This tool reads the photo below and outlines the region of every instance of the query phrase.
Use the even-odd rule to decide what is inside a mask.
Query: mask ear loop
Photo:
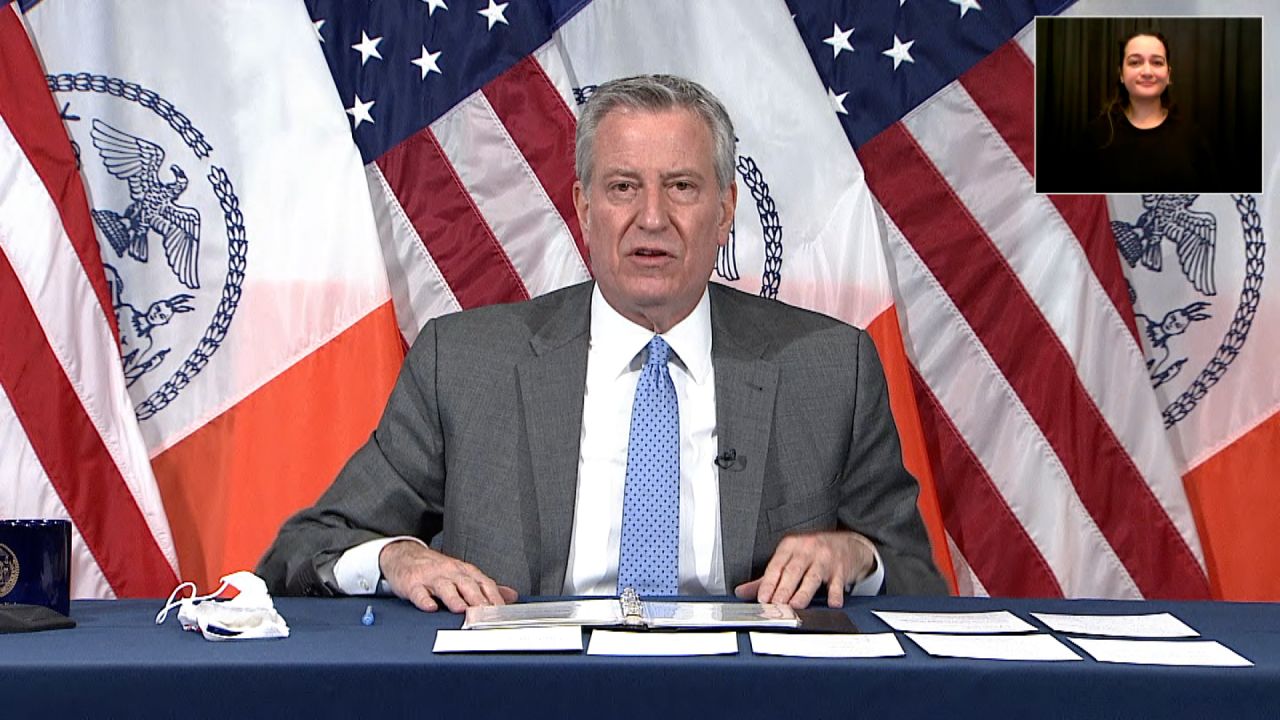
[[[172,592],[166,601],[164,607],[157,613],[154,624],[161,625],[167,617],[167,613],[173,608],[181,604],[182,600],[175,599],[185,588],[190,588],[193,598],[195,597],[196,587],[193,582],[187,581],[179,584]]]
[[[197,603],[219,596],[230,584],[224,580],[218,588],[213,592],[204,596],[198,596],[196,585],[190,581],[183,582],[172,592],[161,611],[157,615],[155,621],[157,625],[162,624],[167,617],[167,613],[174,607],[178,606],[185,602]],[[191,590],[191,597],[175,600],[181,591],[189,586]]]

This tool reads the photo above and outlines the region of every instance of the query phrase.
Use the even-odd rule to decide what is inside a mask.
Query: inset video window
[[[1038,17],[1036,21],[1036,193],[1258,193],[1262,191],[1262,19],[1258,17]]]

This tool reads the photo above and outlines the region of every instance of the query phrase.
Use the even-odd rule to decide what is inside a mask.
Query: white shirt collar
[[[590,332],[591,353],[602,362],[602,368],[616,368],[616,376],[638,368],[632,364],[654,335],[651,329],[638,325],[618,313],[604,298],[597,283],[593,290],[591,309]],[[708,379],[711,369],[711,347],[712,343],[709,292],[705,289],[699,301],[691,313],[666,332],[661,335],[671,348],[679,362],[694,382],[701,384]]]

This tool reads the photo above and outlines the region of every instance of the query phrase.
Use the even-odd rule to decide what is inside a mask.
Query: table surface
[[[583,653],[432,655],[435,631],[460,627],[460,614],[423,614],[399,600],[277,598],[277,607],[292,628],[289,639],[213,643],[180,629],[174,616],[158,628],[153,622],[160,600],[78,601],[71,606],[77,629],[0,636],[0,717],[274,716],[278,717],[403,716],[628,717],[888,717],[1280,717],[1280,605],[1259,603],[1143,602],[876,597],[854,599],[845,610],[864,633],[890,630],[870,610],[945,611],[1009,610],[1043,631],[1048,630],[1029,613],[1133,614],[1169,611],[1210,639],[1218,640],[1256,664],[1246,668],[1162,667],[1098,663],[1083,653],[1079,662],[1013,662],[932,658],[899,633],[906,657],[870,659],[803,659],[752,655],[746,633],[740,633],[738,655],[688,658],[599,657]],[[376,625],[364,627],[359,619],[370,602],[377,616]]]

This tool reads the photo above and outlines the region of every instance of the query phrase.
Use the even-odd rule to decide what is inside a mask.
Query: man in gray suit
[[[678,592],[724,594],[805,607],[825,585],[828,605],[840,606],[846,593],[945,593],[916,504],[917,484],[904,469],[879,359],[866,333],[829,318],[709,283],[718,248],[727,241],[737,197],[732,124],[720,101],[696,83],[669,76],[643,76],[601,84],[584,109],[577,129],[575,202],[595,280],[518,304],[486,307],[429,321],[413,345],[377,429],[315,505],[288,519],[258,568],[275,593],[322,595],[392,592],[427,610],[513,602],[519,595],[614,594],[619,588],[619,551],[628,476],[628,433],[638,379],[656,334],[670,352],[669,373],[678,403],[678,542]]]

